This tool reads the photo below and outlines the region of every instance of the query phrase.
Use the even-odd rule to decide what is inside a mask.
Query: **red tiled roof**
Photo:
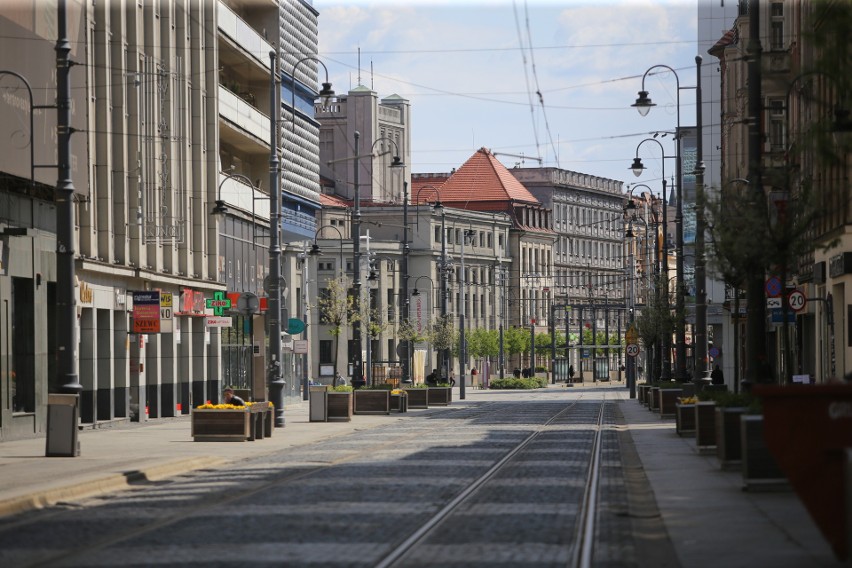
[[[493,201],[524,203],[540,205],[540,203],[494,156],[487,148],[482,148],[475,153],[455,172],[440,186],[441,200],[446,203],[463,204],[464,208],[474,209],[479,207],[468,207],[467,204],[474,204],[487,201]]]
[[[350,206],[350,202],[346,200],[336,196],[322,193],[324,194],[320,194],[320,202],[323,207],[340,207],[344,208]]]

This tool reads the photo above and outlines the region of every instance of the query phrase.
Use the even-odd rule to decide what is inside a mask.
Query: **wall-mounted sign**
[[[228,316],[207,316],[205,320],[206,325],[208,328],[215,327],[232,327],[232,318]]]
[[[133,293],[133,333],[160,333],[160,291],[137,291]]]

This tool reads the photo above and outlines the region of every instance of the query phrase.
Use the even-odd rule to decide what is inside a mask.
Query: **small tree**
[[[440,369],[444,378],[449,378],[449,373],[447,352],[455,346],[456,342],[456,332],[451,315],[440,315],[428,326],[426,335],[429,341],[439,353]]]
[[[334,338],[333,363],[335,371],[331,386],[336,386],[338,374],[338,356],[339,338],[345,323],[360,325],[360,318],[355,298],[348,293],[350,281],[346,276],[339,276],[326,281],[326,287],[320,290],[317,306],[319,310],[320,323],[330,326],[329,333]]]

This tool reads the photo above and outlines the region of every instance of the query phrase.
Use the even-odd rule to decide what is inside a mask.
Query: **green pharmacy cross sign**
[[[206,299],[206,307],[213,310],[215,316],[223,316],[225,311],[231,309],[231,300],[227,298],[222,291],[215,291],[212,299]]]

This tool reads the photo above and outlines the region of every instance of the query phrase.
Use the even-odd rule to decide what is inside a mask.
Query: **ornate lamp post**
[[[430,185],[426,185],[419,189],[415,199],[418,204],[420,201],[420,193],[425,190],[430,190],[434,192],[438,198],[434,205],[434,211],[441,215],[441,257],[439,270],[441,279],[441,303],[440,308],[441,320],[441,324],[446,326],[448,322],[448,275],[449,265],[447,257],[446,240],[446,214],[445,209],[440,200],[440,191],[437,187]],[[450,348],[445,348],[441,350],[441,369],[442,377],[446,379],[449,377]]]
[[[685,293],[684,278],[683,233],[683,205],[681,148],[680,91],[691,87],[681,87],[678,75],[674,69],[666,65],[658,64],[647,69],[643,75],[641,89],[638,97],[633,105],[642,116],[646,116],[652,107],[656,106],[651,100],[645,88],[645,79],[652,70],[659,69],[666,69],[674,75],[676,82],[676,111],[677,125],[676,136],[677,140],[676,151],[677,204],[675,221],[676,225],[676,248],[677,252],[676,265],[677,286],[676,301],[676,369],[675,378],[680,381],[686,381],[685,307],[684,302]],[[702,138],[699,125],[698,139]],[[700,58],[696,59],[700,64]]]

